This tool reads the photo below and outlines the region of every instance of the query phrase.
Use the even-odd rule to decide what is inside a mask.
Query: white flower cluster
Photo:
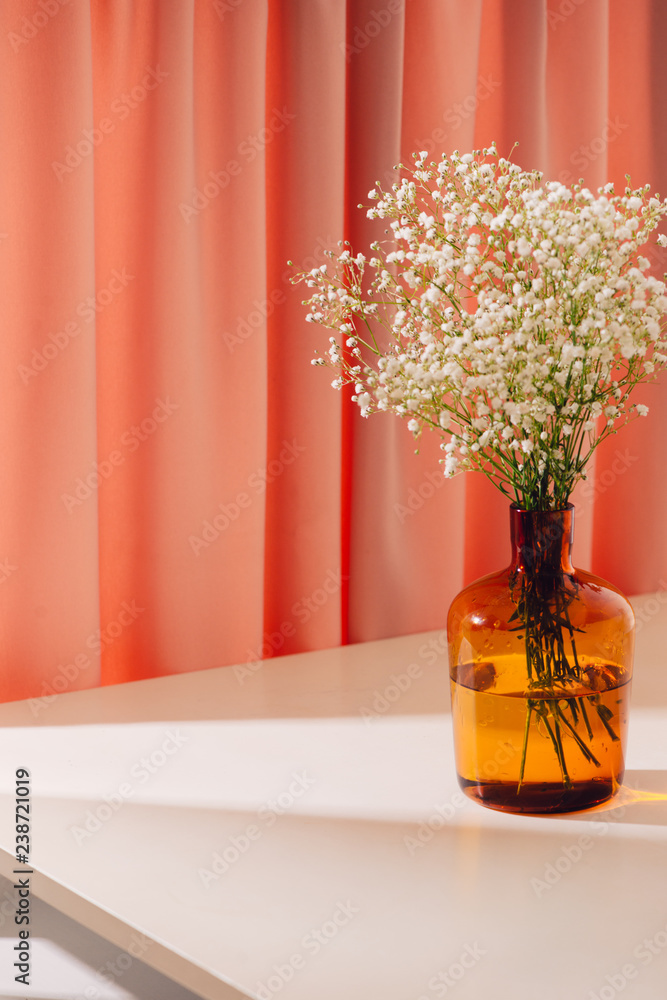
[[[296,276],[312,289],[307,320],[333,329],[328,356],[314,361],[337,369],[336,387],[352,382],[362,414],[387,410],[407,418],[415,436],[428,425],[444,436],[445,475],[479,467],[506,493],[527,506],[545,509],[563,505],[596,446],[635,414],[645,415],[647,407],[629,403],[630,390],[667,362],[667,290],[664,283],[648,274],[649,262],[639,251],[667,211],[667,203],[651,196],[648,187],[616,195],[610,183],[595,194],[579,185],[569,188],[499,157],[494,146],[471,154],[443,156],[438,164],[426,162],[427,153],[417,155],[415,168],[389,191],[373,190],[368,217],[391,220],[391,245],[372,244],[372,258],[345,249],[327,266]]]

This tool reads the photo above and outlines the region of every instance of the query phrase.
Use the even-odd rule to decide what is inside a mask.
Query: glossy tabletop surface
[[[634,598],[639,623],[625,786],[609,806],[561,818],[509,816],[483,809],[461,795],[454,772],[444,634],[437,632],[305,654],[59,696],[49,703],[21,702],[0,706],[0,873],[10,876],[15,865],[14,771],[26,767],[31,774],[33,892],[127,951],[142,941],[142,960],[208,1000],[248,997],[293,1000],[424,1000],[451,995],[460,1000],[608,1000],[622,991],[624,998],[665,999],[667,989],[667,594]]]

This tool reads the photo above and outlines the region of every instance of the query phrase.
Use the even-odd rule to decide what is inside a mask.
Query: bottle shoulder
[[[507,567],[501,571],[481,577],[465,587],[456,596],[449,608],[448,623],[450,629],[465,620],[481,627],[488,626],[490,621],[495,628],[508,624],[510,619],[515,620],[517,604],[514,599],[520,591],[520,579]],[[569,596],[571,606],[576,606],[579,615],[583,614],[587,620],[606,619],[622,619],[627,629],[634,627],[634,613],[631,605],[620,589],[598,576],[587,571],[575,569],[573,573],[562,576],[564,590]]]

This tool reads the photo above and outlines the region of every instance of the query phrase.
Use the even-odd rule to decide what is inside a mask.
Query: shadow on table
[[[31,938],[33,971],[37,979],[52,981],[53,990],[30,991],[30,1000],[61,1000],[65,994],[110,1000],[121,995],[130,1000],[202,1000],[198,996],[154,970],[134,955],[120,949],[33,895],[31,902]],[[2,947],[6,968],[0,969],[0,999],[5,1000],[20,1000],[20,989],[5,992],[3,976],[10,972],[12,959]],[[19,930],[13,922],[4,919],[5,909],[1,909],[0,945],[4,945],[3,939],[11,938],[14,945]],[[0,900],[16,905],[16,892],[9,880],[0,875]],[[141,943],[142,935],[135,934],[133,941]],[[144,939],[144,951],[150,947],[149,939]]]
[[[582,819],[589,817],[602,821],[608,820],[626,823],[667,826],[667,770],[630,770],[625,773],[624,783],[611,801],[580,815]],[[571,813],[569,818],[575,818]]]

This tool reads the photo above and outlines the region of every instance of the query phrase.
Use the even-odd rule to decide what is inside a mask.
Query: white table
[[[454,775],[444,635],[438,632],[276,659],[243,674],[230,667],[59,696],[36,714],[28,701],[0,706],[0,872],[11,877],[14,860],[14,771],[25,766],[32,774],[33,893],[208,1000],[278,996],[287,1000],[425,1000],[452,995],[458,1000],[610,1000],[621,992],[625,1000],[665,1000],[667,984],[667,594],[635,599],[639,619],[627,783],[611,806],[561,819],[508,816],[483,809],[461,796]]]

